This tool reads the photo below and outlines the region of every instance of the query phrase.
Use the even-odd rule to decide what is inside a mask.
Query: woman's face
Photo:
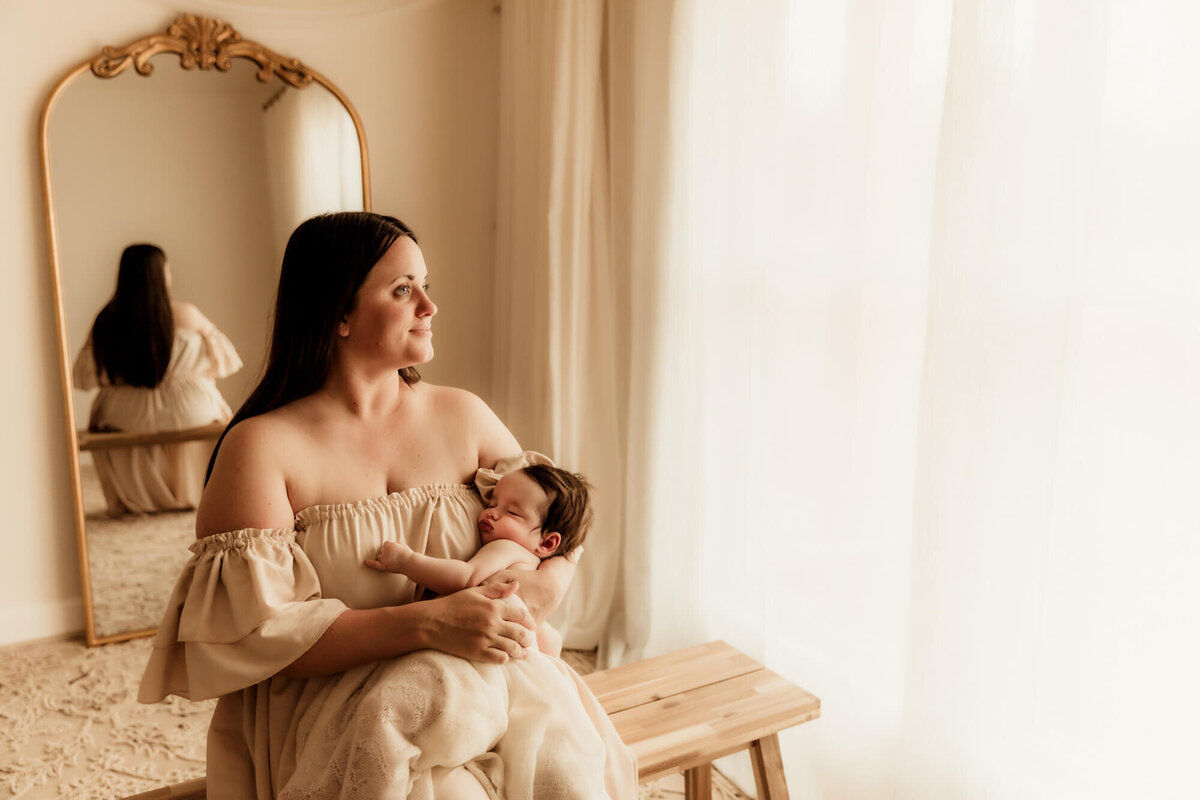
[[[339,324],[338,333],[343,346],[366,357],[383,362],[389,367],[401,368],[431,361],[433,353],[431,321],[438,309],[428,295],[428,272],[420,249],[411,238],[401,235],[370,271],[355,296],[354,307]]]

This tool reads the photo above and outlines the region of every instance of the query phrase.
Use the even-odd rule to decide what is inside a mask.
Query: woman
[[[243,364],[231,342],[193,305],[170,300],[170,275],[164,251],[151,244],[135,244],[124,249],[120,261],[116,290],[97,317],[72,369],[75,389],[100,389],[91,409],[88,429],[97,432],[121,431],[138,433],[180,430],[229,420],[231,412],[214,381],[238,371]],[[212,448],[208,441],[195,441],[176,444],[94,450],[93,457],[110,516],[195,508],[202,494],[204,470]]]
[[[575,569],[564,557],[549,559],[515,583],[496,583],[429,600],[416,600],[416,587],[404,576],[372,571],[362,563],[386,541],[400,539],[430,555],[464,558],[477,547],[474,519],[482,505],[470,484],[482,467],[481,481],[523,464],[518,443],[485,404],[469,392],[422,383],[414,367],[433,358],[431,321],[437,310],[428,293],[427,268],[411,230],[395,219],[359,211],[311,218],[294,232],[284,253],[267,371],[218,444],[197,521],[197,544],[172,597],[141,686],[140,700],[153,703],[172,693],[195,699],[220,696],[207,742],[209,796],[477,798],[634,797],[635,766],[600,708],[568,667],[535,651],[534,629],[563,597]]]

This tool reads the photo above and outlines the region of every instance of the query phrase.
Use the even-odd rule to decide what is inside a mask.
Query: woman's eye
[[[399,297],[404,297],[409,295],[412,289],[407,285],[403,285],[396,288],[394,294]]]

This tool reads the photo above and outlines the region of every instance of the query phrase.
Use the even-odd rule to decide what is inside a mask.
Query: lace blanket
[[[295,728],[297,764],[278,797],[282,800],[401,796],[416,800],[433,800],[430,779],[432,769],[466,764],[496,800],[628,797],[635,787],[605,786],[605,743],[581,702],[575,674],[563,663],[537,652],[502,666],[475,663],[434,651],[422,651],[373,667],[358,668],[323,686],[309,701]],[[606,716],[601,724],[612,731]]]

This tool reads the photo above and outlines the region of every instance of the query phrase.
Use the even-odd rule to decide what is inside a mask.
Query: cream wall
[[[423,371],[428,379],[463,386],[489,398],[487,359],[481,345],[493,323],[489,299],[494,240],[497,103],[498,17],[490,0],[359,0],[337,4],[316,0],[276,9],[269,0],[238,2],[196,2],[186,10],[228,19],[244,35],[287,55],[295,55],[326,75],[348,95],[364,120],[370,153],[374,209],[400,216],[419,232],[440,310],[436,323],[437,360]],[[0,644],[81,630],[81,608],[62,409],[62,400],[35,134],[42,100],[62,74],[99,48],[162,30],[181,8],[175,3],[128,0],[29,3],[0,0],[0,29],[6,61],[0,143],[0,311],[8,332],[0,357],[8,389],[0,398],[0,412],[5,430],[0,495],[7,516],[0,561]]]

